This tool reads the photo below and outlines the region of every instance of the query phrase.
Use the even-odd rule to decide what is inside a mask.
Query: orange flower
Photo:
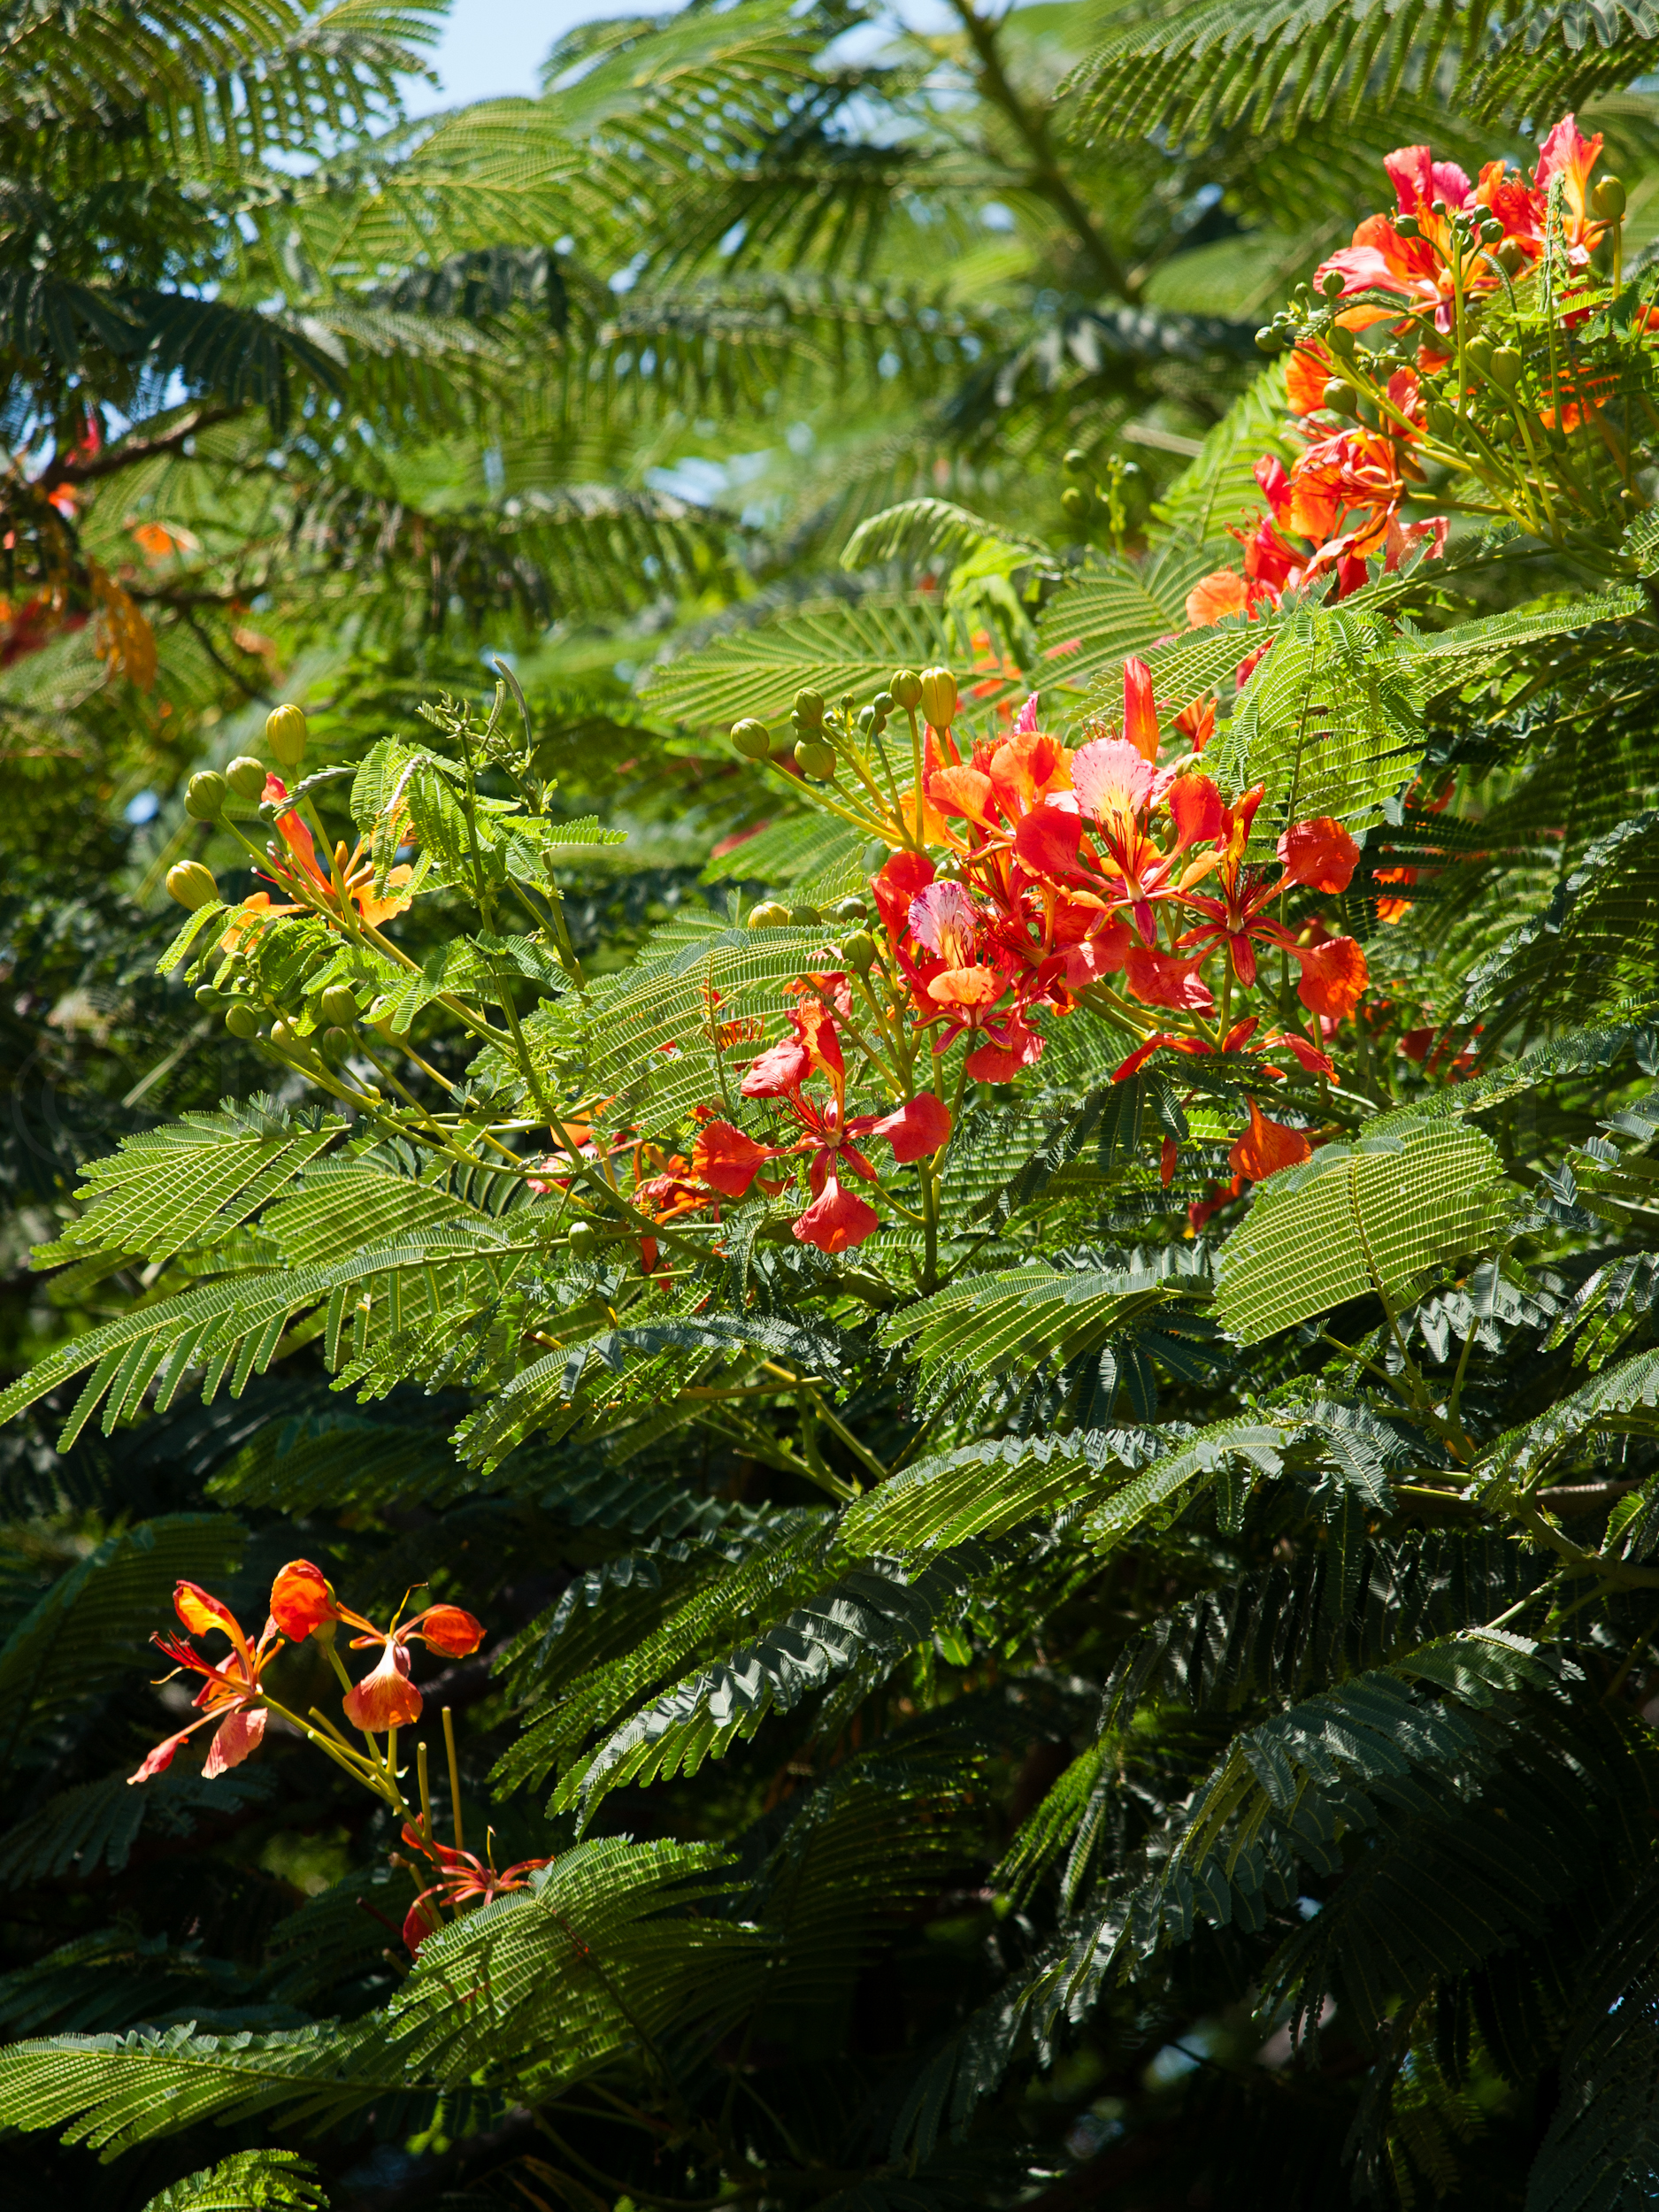
[[[438,1602],[388,1632],[339,1601],[326,1577],[311,1562],[292,1562],[278,1575],[271,1594],[273,1621],[298,1640],[325,1626],[342,1622],[365,1632],[350,1640],[352,1650],[382,1647],[382,1657],[370,1674],[354,1686],[344,1701],[345,1714],[354,1725],[373,1732],[411,1724],[419,1719],[424,1707],[420,1692],[409,1681],[411,1641],[418,1640],[443,1655],[464,1658],[476,1649],[485,1632],[482,1624],[463,1608]]]
[[[269,1618],[257,1645],[252,1645],[227,1605],[196,1585],[180,1579],[174,1591],[175,1609],[184,1628],[196,1636],[219,1631],[228,1638],[232,1648],[223,1662],[214,1664],[175,1636],[158,1633],[150,1640],[179,1666],[204,1677],[194,1704],[205,1709],[201,1717],[156,1747],[127,1780],[138,1784],[169,1768],[179,1747],[194,1732],[215,1721],[219,1724],[202,1770],[211,1779],[246,1759],[261,1742],[267,1717],[260,1699],[262,1671],[283,1647],[275,1620]]]
[[[499,1871],[467,1852],[442,1845],[407,1824],[403,1830],[403,1842],[432,1862],[440,1878],[419,1894],[411,1907],[403,1924],[403,1938],[411,1954],[419,1952],[421,1943],[440,1928],[437,1909],[428,1901],[434,1899],[455,1909],[475,1900],[485,1905],[499,1895],[528,1888],[528,1876],[552,1864],[551,1858],[530,1858]]]
[[[342,840],[336,847],[331,874],[319,867],[311,831],[296,810],[291,809],[277,817],[276,827],[290,855],[277,880],[286,887],[306,887],[313,899],[276,903],[266,892],[255,893],[242,902],[239,912],[247,918],[240,923],[234,919],[220,941],[223,950],[234,951],[248,928],[268,916],[308,910],[314,902],[342,911],[342,892],[366,924],[376,926],[407,909],[412,902],[405,888],[413,876],[412,867],[402,864],[388,872],[383,895],[374,893],[375,865],[370,855],[371,839],[361,838],[349,855]],[[279,777],[267,775],[264,801],[273,804],[288,797],[287,788]]]
[[[1329,541],[1346,535],[1343,550],[1357,558],[1370,555],[1384,543],[1393,516],[1404,490],[1398,448],[1394,438],[1360,427],[1316,442],[1297,459],[1291,472],[1291,526],[1329,551]]]

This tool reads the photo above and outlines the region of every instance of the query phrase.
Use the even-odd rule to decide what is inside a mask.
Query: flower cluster
[[[1625,196],[1614,178],[1590,186],[1603,140],[1584,137],[1570,113],[1547,134],[1531,175],[1489,161],[1475,180],[1423,145],[1400,149],[1385,159],[1397,204],[1361,221],[1350,243],[1321,264],[1307,293],[1257,336],[1266,351],[1290,351],[1286,374],[1287,468],[1279,454],[1263,455],[1255,471],[1267,509],[1239,529],[1240,563],[1204,578],[1187,598],[1188,621],[1198,626],[1278,605],[1286,591],[1324,582],[1341,596],[1364,585],[1379,558],[1387,572],[1413,553],[1440,554],[1454,509],[1509,516],[1536,534],[1560,539],[1566,509],[1598,511],[1609,488],[1629,483],[1630,458],[1609,426],[1598,420],[1595,453],[1569,452],[1571,435],[1601,412],[1617,388],[1617,364],[1586,355],[1583,327],[1593,306],[1605,303],[1591,259],[1609,234],[1617,243]],[[1652,317],[1639,306],[1630,342],[1641,344]],[[1437,511],[1413,521],[1404,516],[1413,500]],[[1539,280],[1553,259],[1552,287],[1546,296]]]
[[[1074,749],[1041,727],[1035,695],[1009,726],[964,742],[949,672],[899,672],[877,711],[920,703],[909,787],[901,791],[877,729],[866,749],[849,711],[832,746],[817,701],[808,763],[823,803],[879,836],[889,855],[871,878],[861,924],[837,949],[841,965],[797,977],[787,1037],[753,1058],[740,1091],[790,1125],[757,1133],[709,1118],[694,1142],[689,1168],[698,1187],[740,1200],[757,1184],[775,1196],[780,1163],[805,1155],[807,1202],[793,1225],[795,1238],[833,1254],[859,1243],[879,1226],[880,1177],[862,1146],[877,1138],[921,1172],[921,1215],[969,1081],[1005,1085],[1041,1058],[1047,1024],[1085,1010],[1117,1033],[1125,1049],[1115,1075],[1126,1080],[1159,1053],[1249,1055],[1264,1080],[1282,1080],[1290,1063],[1315,1079],[1335,1076],[1327,1046],[1360,1002],[1368,978],[1360,944],[1326,926],[1315,902],[1346,891],[1360,856],[1355,839],[1328,817],[1289,823],[1271,846],[1256,835],[1263,787],[1226,799],[1202,764],[1214,703],[1196,702],[1166,716],[1144,662],[1125,664],[1123,718]],[[1233,1165],[1253,1180],[1309,1154],[1309,1138],[1252,1109]],[[849,1110],[853,1069],[891,1103],[886,1111]],[[956,1045],[954,1097],[948,1095],[943,1056]],[[787,919],[783,909],[760,908],[751,926]]]
[[[200,1717],[153,1748],[128,1781],[141,1783],[170,1766],[180,1747],[199,1729],[218,1723],[203,1770],[210,1778],[244,1761],[263,1740],[268,1710],[282,1711],[263,1678],[284,1645],[317,1633],[331,1652],[336,1628],[343,1623],[361,1632],[351,1639],[351,1649],[380,1648],[382,1657],[370,1672],[355,1684],[335,1660],[346,1689],[342,1709],[349,1723],[365,1732],[382,1732],[411,1725],[422,1717],[423,1697],[410,1678],[410,1645],[416,1641],[447,1656],[464,1657],[476,1649],[485,1632],[480,1623],[461,1608],[439,1602],[383,1631],[364,1616],[339,1603],[326,1578],[311,1563],[302,1560],[285,1565],[272,1584],[269,1616],[257,1642],[250,1640],[227,1606],[196,1584],[180,1580],[174,1592],[175,1611],[187,1634],[199,1637],[219,1631],[230,1643],[228,1655],[214,1662],[172,1632],[159,1632],[151,1640],[177,1669],[203,1677],[194,1704],[202,1709]]]
[[[453,1659],[475,1652],[486,1632],[472,1614],[453,1604],[435,1603],[383,1629],[339,1600],[325,1574],[309,1561],[296,1559],[281,1569],[271,1586],[269,1615],[257,1640],[251,1640],[227,1605],[196,1583],[180,1580],[174,1590],[174,1608],[186,1636],[160,1632],[151,1639],[176,1669],[202,1678],[194,1701],[201,1716],[153,1747],[128,1780],[141,1785],[166,1770],[187,1739],[205,1727],[214,1730],[201,1770],[210,1779],[248,1759],[264,1740],[269,1715],[273,1712],[402,1816],[403,1839],[437,1874],[411,1904],[403,1933],[411,1953],[441,1924],[440,1907],[454,1910],[526,1886],[526,1877],[550,1862],[530,1860],[500,1872],[462,1848],[458,1789],[451,1747],[451,1793],[458,1832],[454,1848],[436,1841],[426,1784],[426,1747],[419,1747],[419,1812],[404,1801],[396,1734],[420,1721],[423,1695],[410,1678],[411,1643]],[[308,1719],[288,1709],[273,1693],[266,1675],[282,1650],[310,1637],[326,1652],[344,1688],[343,1717],[365,1739],[359,1750],[313,1707]],[[334,1647],[342,1624],[359,1632],[349,1640],[351,1650],[380,1650],[373,1669],[355,1683]],[[218,1633],[230,1647],[222,1657],[210,1658],[188,1640]]]

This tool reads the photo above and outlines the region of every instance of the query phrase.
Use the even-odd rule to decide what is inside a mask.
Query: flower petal
[[[746,1194],[761,1166],[774,1155],[773,1150],[722,1120],[708,1123],[698,1133],[692,1148],[692,1171],[705,1185],[726,1196],[740,1198]]]
[[[410,1725],[419,1719],[424,1706],[420,1694],[408,1679],[411,1655],[403,1644],[388,1643],[379,1664],[351,1690],[342,1702],[347,1719],[355,1726],[372,1732],[383,1732],[394,1726]]]
[[[249,1709],[239,1707],[227,1713],[211,1741],[203,1770],[204,1778],[210,1779],[243,1762],[261,1744],[268,1716],[265,1707]]]
[[[795,1238],[833,1256],[860,1243],[879,1228],[879,1216],[866,1202],[841,1190],[833,1173],[826,1178],[822,1194],[792,1225]]]
[[[1278,841],[1278,854],[1290,880],[1333,896],[1346,891],[1360,856],[1360,849],[1351,835],[1333,818],[1317,818],[1294,825]]]
[[[898,1164],[909,1164],[924,1156],[936,1152],[949,1141],[952,1125],[949,1110],[934,1093],[922,1090],[901,1108],[873,1124],[871,1133],[887,1137]]]
[[[427,1608],[396,1632],[404,1640],[417,1632],[428,1648],[456,1658],[469,1655],[481,1642],[485,1631],[482,1624],[466,1609],[449,1603],[438,1603]]]
[[[270,1600],[270,1614],[282,1633],[295,1642],[302,1640],[318,1628],[341,1617],[334,1603],[333,1587],[317,1566],[303,1559],[290,1562],[279,1573],[273,1584]]]
[[[1257,1183],[1286,1168],[1311,1158],[1311,1147],[1303,1133],[1263,1117],[1254,1098],[1248,1102],[1250,1125],[1233,1143],[1229,1151],[1229,1163],[1235,1173]]]

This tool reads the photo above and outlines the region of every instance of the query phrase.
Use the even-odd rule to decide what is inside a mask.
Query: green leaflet
[[[175,1124],[122,1140],[117,1151],[85,1169],[78,1193],[86,1209],[55,1243],[35,1248],[32,1263],[40,1267],[94,1251],[137,1255],[150,1261],[169,1258],[188,1246],[238,1226],[294,1180],[344,1132],[345,1123],[311,1110],[303,1116],[273,1115],[263,1118],[239,1108],[235,1113],[189,1114]]]
[[[1502,1182],[1497,1150],[1483,1134],[1463,1126],[1435,1125],[1406,1112],[1371,1125],[1354,1145],[1328,1146],[1301,1168],[1283,1171],[1259,1188],[1249,1215],[1222,1248],[1215,1310],[1225,1328],[1250,1344],[1369,1293],[1397,1307],[1428,1269],[1459,1252],[1489,1248],[1514,1213],[1517,1194]]]
[[[1136,1277],[1084,1269],[1061,1271],[1030,1267],[963,1279],[950,1288],[912,1306],[882,1324],[882,1341],[895,1346],[912,1340],[926,1393],[949,1388],[953,1377],[967,1381],[998,1375],[1048,1357],[1062,1363],[1097,1348],[1183,1291],[1161,1276]]]
[[[279,2150],[243,2151],[173,2184],[149,2200],[142,2212],[326,2212],[329,2200],[318,2177],[315,2167],[295,2153]]]
[[[1281,362],[1266,366],[1206,437],[1201,452],[1165,489],[1156,511],[1170,533],[1211,549],[1208,569],[1238,565],[1236,543],[1226,534],[1233,526],[1263,510],[1265,499],[1253,472],[1257,458],[1282,438],[1285,401],[1285,367]]]
[[[1056,692],[1068,717],[1082,716],[1097,701],[1088,696],[1090,687],[1106,679],[1098,703],[1102,713],[1122,718],[1121,687],[1113,704],[1110,690],[1118,666],[1127,655],[1147,655],[1158,639],[1186,627],[1186,598],[1192,588],[1218,564],[1216,550],[1179,535],[1157,546],[1142,563],[1113,555],[1098,555],[1045,608],[1040,627],[1041,671],[1039,679],[1046,723],[1050,723]]]
[[[706,1758],[721,1756],[732,1743],[752,1737],[771,1712],[786,1712],[838,1674],[856,1669],[872,1687],[905,1653],[960,1613],[988,1562],[981,1548],[970,1544],[940,1555],[917,1571],[899,1559],[872,1557],[861,1562],[749,1643],[685,1680],[618,1728],[590,1758],[567,1773],[552,1801],[559,1809],[579,1806],[586,1821],[611,1788],[696,1770]]]
[[[861,863],[864,841],[856,829],[824,812],[795,813],[764,826],[708,863],[700,879],[706,883],[751,880],[782,887],[799,887],[803,900],[826,899],[864,887],[864,876]]]
[[[645,704],[657,714],[700,728],[710,728],[749,715],[772,724],[783,720],[797,688],[810,686],[833,695],[847,690],[867,696],[884,687],[896,667],[920,667],[960,656],[960,644],[934,608],[918,599],[872,595],[851,604],[833,601],[792,611],[749,629],[734,630],[655,670],[642,694]]]
[[[1269,799],[1253,834],[1253,843],[1271,848],[1284,824],[1329,816],[1360,830],[1382,819],[1384,804],[1410,780],[1421,754],[1423,732],[1406,684],[1381,652],[1386,635],[1381,627],[1338,608],[1300,613],[1281,627],[1271,649],[1249,679],[1234,713],[1206,758],[1223,790],[1242,790],[1260,782]]]

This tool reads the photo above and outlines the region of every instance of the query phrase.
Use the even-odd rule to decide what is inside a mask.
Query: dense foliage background
[[[573,32],[534,99],[409,121],[398,105],[442,9],[13,0],[0,10],[0,952],[7,1111],[0,1441],[0,2120],[10,2200],[23,2206],[1636,2205],[1657,2177],[1654,379],[1659,34],[1642,9],[1033,5],[922,34],[843,4],[694,6]],[[863,707],[896,672],[954,667],[959,737],[1005,733],[1025,697],[1069,748],[1125,724],[1125,657],[1145,662],[1169,724],[1187,702],[1218,703],[1217,784],[1266,782],[1279,826],[1335,817],[1363,841],[1298,941],[1364,953],[1369,992],[1323,1030],[1282,958],[1263,1005],[1335,1067],[1269,1080],[1247,1039],[1118,1081],[1129,1041],[1110,1022],[1051,1021],[1042,1059],[994,1083],[947,1061],[950,1164],[893,1182],[930,1217],[842,1256],[790,1235],[805,1192],[712,1250],[654,1196],[572,1243],[564,1187],[626,1125],[695,1186],[687,1112],[783,1032],[784,985],[885,918],[868,887],[884,856],[726,727],[758,717],[781,761],[798,687]],[[1449,516],[1445,548],[1307,569],[1269,600],[1232,534],[1291,464],[1344,342],[1307,288],[1384,203],[1383,156],[1430,142],[1439,161],[1531,166],[1559,113],[1604,136],[1625,212],[1493,298],[1538,403],[1512,436],[1499,385],[1435,428],[1410,513]],[[208,1778],[196,1748],[133,1787],[128,1776],[186,1716],[150,1684],[179,1580],[206,1586],[252,1631],[296,1556],[383,1622],[413,1586],[484,1624],[477,1649],[417,1650],[436,1829],[500,1868],[552,1860],[500,1900],[465,1908],[416,1961],[402,1816],[274,1723],[257,1756]],[[431,856],[419,902],[384,925],[407,967],[339,1063],[321,1060],[316,926],[302,918],[236,979],[201,963],[165,883],[182,862],[231,906],[281,811],[186,809],[188,779],[252,755],[279,701],[303,703],[327,837],[398,827],[377,867]],[[302,1718],[336,1695],[323,1646],[296,1639],[272,1694]],[[510,806],[551,858],[530,938],[490,902],[539,882],[511,856]],[[1272,1180],[1234,1156],[1263,1099],[1307,1165]],[[491,993],[522,1058],[477,1056],[472,996]]]

